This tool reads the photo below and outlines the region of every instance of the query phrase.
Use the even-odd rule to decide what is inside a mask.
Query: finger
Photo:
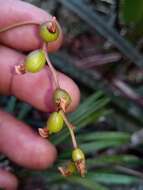
[[[15,119],[15,118],[4,112],[0,111],[0,136],[1,134],[0,143],[0,151],[4,154],[6,155],[12,160],[18,164],[24,166],[28,168],[37,169],[44,169],[48,167],[48,166],[52,164],[56,157],[56,151],[53,145],[47,140],[43,139],[38,135],[37,135],[25,124]]]
[[[51,15],[44,11],[39,8],[25,2],[21,1],[5,0],[7,1],[0,0],[0,4],[1,4],[0,8],[0,12],[2,16],[0,18],[0,28],[3,28],[13,24],[25,21],[36,21],[40,23],[42,23],[46,21],[51,19]],[[0,33],[0,41],[4,44],[10,47],[25,51],[30,50],[36,49],[40,47],[41,43],[38,32],[38,27],[33,25],[26,25],[28,26],[24,26],[2,33]],[[48,46],[49,51],[53,51],[57,50],[60,46],[62,41],[62,33],[59,25],[58,25],[60,32],[59,38],[54,42],[49,43]]]
[[[1,169],[0,170],[0,189],[3,188],[1,189],[8,190],[16,190],[18,185],[18,182],[15,176],[7,171],[5,171]]]
[[[52,94],[53,96],[54,84],[53,79],[50,72],[48,68],[43,69],[42,71],[35,74],[25,73],[27,74],[21,75],[16,75],[13,73],[13,69],[15,64],[18,64],[24,61],[24,55],[21,54],[16,51],[13,50],[2,46],[0,46],[0,78],[0,92],[4,94],[8,94],[11,93],[11,94],[16,96],[20,99],[25,101],[31,104],[37,108],[43,111],[53,111],[54,107],[52,101],[53,103]],[[69,111],[73,111],[77,106],[79,102],[80,96],[79,90],[75,83],[69,78],[63,74],[62,73],[58,73],[58,77],[61,88],[65,89],[70,95],[72,99],[72,102],[69,108]]]

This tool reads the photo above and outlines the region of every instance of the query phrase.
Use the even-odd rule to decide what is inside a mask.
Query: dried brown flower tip
[[[77,169],[77,170],[83,178],[84,176],[85,178],[86,170],[86,166],[85,159],[80,159],[82,160],[75,161],[75,165]]]
[[[52,17],[52,19],[49,23],[48,21],[47,27],[48,31],[52,33],[55,33],[57,28],[55,27],[57,27],[56,24],[56,17]]]
[[[14,66],[16,74],[25,74],[26,70],[25,72],[25,65],[23,64],[18,64],[20,65],[15,65],[15,68]]]
[[[50,137],[49,136],[49,132],[47,128],[48,127],[43,127],[45,128],[39,128],[38,131],[41,137],[46,138]]]

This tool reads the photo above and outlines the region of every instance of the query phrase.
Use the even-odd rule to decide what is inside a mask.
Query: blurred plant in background
[[[143,19],[143,0],[138,0],[134,1],[128,0],[72,0],[68,1],[64,0],[25,0],[50,12],[56,16],[61,25],[64,32],[64,43],[59,52],[50,55],[56,68],[70,76],[76,81],[80,88],[82,99],[79,108],[73,113],[69,114],[69,118],[77,127],[77,131],[81,147],[85,152],[87,156],[88,173],[86,177],[82,178],[75,176],[68,178],[61,177],[56,168],[70,158],[71,152],[67,151],[70,144],[68,141],[68,134],[66,129],[59,134],[50,139],[56,146],[60,153],[60,157],[53,167],[46,171],[36,172],[30,171],[14,165],[3,156],[1,156],[1,165],[15,171],[23,183],[20,189],[27,190],[38,189],[45,190],[49,189],[56,190],[64,190],[69,189],[81,190],[79,189],[104,190],[112,189],[121,190],[139,190],[143,189],[143,149],[143,128],[142,110],[143,106],[143,58],[142,54],[143,46],[143,27],[142,23]],[[15,114],[17,118],[23,120],[34,127],[42,127],[47,115],[36,110],[29,105],[18,100],[14,97],[1,97],[0,101],[1,105],[7,111]]]

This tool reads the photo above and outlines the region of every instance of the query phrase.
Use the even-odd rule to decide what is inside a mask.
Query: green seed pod
[[[72,162],[70,162],[67,166],[67,171],[71,174],[75,173],[76,171],[76,167],[74,163]]]
[[[65,165],[67,166],[62,167],[58,167],[59,170],[62,175],[63,176],[67,177],[73,175],[71,174],[75,174],[77,170],[76,166],[74,162],[70,162]]]
[[[63,108],[64,112],[65,110],[68,106],[69,106],[71,102],[71,98],[69,94],[68,95],[68,91],[67,93],[64,89],[58,88],[57,88],[54,93],[53,97],[54,99],[54,103],[59,107]]]
[[[40,36],[44,42],[45,40],[46,43],[51,42],[57,40],[57,39],[59,35],[59,30],[56,23],[52,23],[52,21],[48,21],[50,22],[45,23],[40,26]],[[50,30],[50,26],[52,29],[52,24],[54,24],[53,30]]]
[[[74,162],[76,162],[80,160],[85,160],[85,158],[84,154],[82,150],[78,148],[77,148],[73,150],[72,154],[72,158]]]
[[[46,62],[45,55],[43,50],[39,49],[40,50],[36,50],[30,53],[27,57],[25,61],[25,70],[28,72],[35,73],[39,71],[44,67]]]
[[[47,123],[47,125],[49,133],[56,133],[60,131],[61,131],[62,127],[63,129],[63,125],[64,123],[63,118],[60,112],[53,112],[49,117]]]

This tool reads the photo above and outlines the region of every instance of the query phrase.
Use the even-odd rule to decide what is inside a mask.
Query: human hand
[[[40,40],[38,36],[38,32],[36,26],[29,25],[13,29],[9,31],[0,34],[0,42],[4,45],[0,45],[0,93],[6,95],[14,95],[18,98],[29,103],[39,110],[45,111],[49,111],[53,110],[52,99],[52,82],[49,70],[46,68],[38,73],[34,74],[27,73],[23,75],[15,75],[12,71],[15,65],[20,63],[24,60],[25,56],[19,51],[29,51],[36,49],[40,47]],[[7,113],[0,111],[0,151],[7,156],[12,160],[18,164],[28,168],[35,169],[45,169],[52,164],[56,157],[56,150],[54,146],[47,140],[43,139],[32,131],[29,126],[17,120],[11,116]],[[8,0],[6,1],[0,0],[1,5],[0,8],[1,17],[0,18],[0,28],[3,28],[12,24],[24,21],[37,21],[40,23],[50,19],[48,18],[52,17],[44,11],[27,3],[17,0]],[[69,111],[71,111],[75,109],[79,102],[79,90],[73,81],[62,73],[58,73],[58,77],[60,86],[68,92],[72,98],[72,102],[70,106]],[[7,190],[12,190],[16,189],[17,185],[17,180],[15,176],[6,171],[0,170],[0,188],[4,188]],[[62,42],[62,33],[60,29],[60,35],[58,39],[54,42],[49,43],[48,51],[53,51],[57,50],[60,46]]]

